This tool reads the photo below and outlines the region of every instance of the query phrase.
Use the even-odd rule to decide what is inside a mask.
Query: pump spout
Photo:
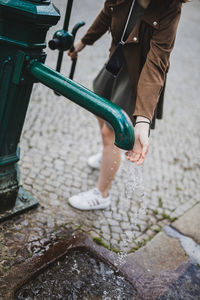
[[[88,89],[73,81],[65,77],[59,73],[48,67],[42,63],[37,61],[33,61],[30,66],[29,70],[32,75],[42,83],[55,91],[76,103],[96,115],[105,120],[109,122],[113,128],[115,133],[115,145],[122,149],[129,150],[133,149],[134,141],[134,130],[131,122],[128,116],[120,107],[106,99],[99,96]]]

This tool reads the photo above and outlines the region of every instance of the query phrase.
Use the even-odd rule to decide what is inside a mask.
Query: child
[[[152,121],[156,116],[160,96],[164,87],[167,73],[169,68],[169,60],[170,54],[173,48],[177,29],[181,13],[182,2],[188,2],[185,0],[105,0],[104,7],[82,39],[74,45],[74,52],[68,51],[68,55],[73,59],[76,58],[78,53],[87,45],[91,45],[103,35],[106,31],[111,30],[112,40],[110,51],[110,59],[121,39],[123,43],[122,52],[119,57],[123,62],[120,70],[115,78],[108,71],[105,65],[94,81],[94,92],[114,102],[123,108],[132,120],[135,127],[135,143],[133,149],[125,154],[127,159],[140,165],[144,162],[149,148],[149,132]],[[100,168],[100,175],[96,187],[90,190],[71,197],[68,202],[74,207],[81,210],[103,209],[109,206],[111,199],[109,192],[110,185],[119,167],[121,158],[121,150],[114,145],[114,133],[110,125],[98,117],[102,137],[103,149],[102,153],[98,153],[89,158],[88,162],[91,167]]]

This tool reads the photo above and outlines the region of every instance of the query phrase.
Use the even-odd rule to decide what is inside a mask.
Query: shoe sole
[[[72,205],[72,207],[77,209],[80,210],[86,211],[87,210],[96,210],[103,209],[107,208],[110,204],[110,200],[109,203],[108,201],[106,205],[104,202],[104,204],[88,208],[82,208],[78,207],[72,203],[71,203],[69,199],[69,203],[71,207]]]

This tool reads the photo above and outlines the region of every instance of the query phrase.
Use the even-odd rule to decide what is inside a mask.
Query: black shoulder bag
[[[129,13],[124,29],[124,30],[119,43],[117,45],[115,50],[109,60],[105,67],[107,71],[111,73],[115,78],[119,72],[121,68],[124,63],[124,59],[123,50],[122,48],[125,42],[123,41],[127,28],[130,18],[135,2],[135,0],[133,0]]]

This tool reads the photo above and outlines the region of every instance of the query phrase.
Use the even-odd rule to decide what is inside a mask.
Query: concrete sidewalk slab
[[[140,270],[143,270],[140,279],[134,280],[133,284],[141,297],[146,300],[149,299],[165,300],[169,299],[174,300],[179,299],[196,300],[200,300],[200,267],[193,256],[195,251],[195,257],[199,257],[200,246],[194,242],[193,238],[198,244],[200,240],[200,204],[197,204],[171,225],[174,227],[166,226],[165,232],[161,232],[154,237],[147,245],[141,248],[136,252],[128,255],[126,262],[126,266],[133,266],[137,265]],[[191,239],[190,246],[195,247],[188,250],[184,245],[182,239]],[[126,273],[126,268],[123,269]]]
[[[180,232],[185,235],[192,238],[196,243],[200,245],[200,203],[199,203],[193,207],[182,216],[176,221],[173,223],[172,224],[173,227]]]
[[[165,233],[161,232],[155,236],[147,245],[141,248],[136,252],[128,255],[128,261],[134,261],[142,268],[143,268],[149,272],[159,272],[163,270],[167,271],[168,270],[176,270],[178,266],[188,261],[189,258],[181,246],[178,239],[168,237]]]

